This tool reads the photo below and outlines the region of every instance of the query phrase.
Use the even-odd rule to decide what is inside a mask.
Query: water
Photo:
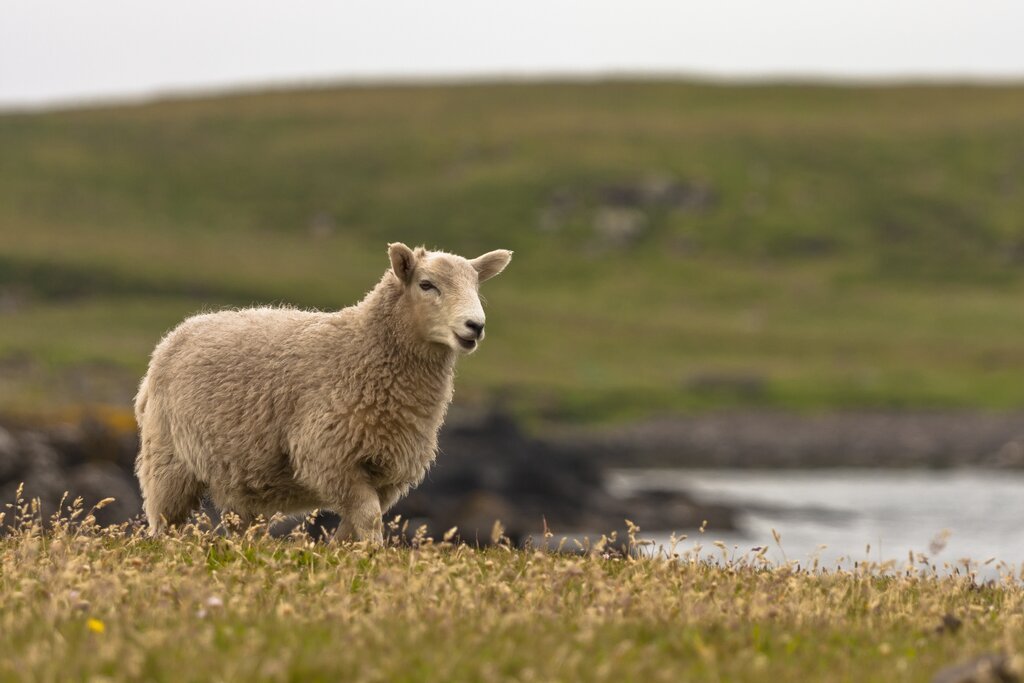
[[[740,556],[756,546],[770,546],[768,556],[776,561],[797,560],[807,564],[816,555],[825,566],[849,565],[858,560],[884,561],[895,560],[905,566],[909,552],[926,554],[941,572],[945,563],[955,564],[963,557],[981,563],[992,560],[982,574],[993,574],[999,562],[1018,568],[1024,567],[1024,472],[971,470],[935,471],[871,470],[829,470],[802,471],[714,470],[621,470],[613,473],[612,484],[620,493],[649,488],[676,488],[690,492],[700,501],[730,503],[744,509],[738,520],[740,532],[721,532],[710,528],[701,537],[691,531],[683,550],[692,548],[695,539],[718,554],[711,541],[720,540]],[[648,536],[659,543],[667,542],[668,535],[653,533]],[[781,534],[781,550],[772,538],[772,528]]]

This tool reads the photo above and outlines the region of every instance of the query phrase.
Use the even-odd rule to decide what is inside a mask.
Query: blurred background
[[[427,483],[399,508],[405,517],[487,538],[496,517],[520,540],[549,525],[555,533],[601,533],[629,518],[659,541],[673,531],[745,551],[780,534],[788,557],[905,558],[909,550],[937,557],[1024,562],[1024,380],[1024,41],[1024,6],[1010,2],[724,2],[696,7],[685,2],[521,2],[511,6],[465,1],[280,5],[231,1],[210,6],[102,1],[84,4],[8,1],[0,7],[0,493],[10,501],[20,480],[52,507],[65,489],[95,498],[115,495],[110,522],[138,513],[131,400],[154,344],[183,317],[198,311],[268,302],[331,309],[354,303],[387,268],[386,243],[399,240],[472,256],[497,247],[516,250],[513,266],[486,287],[489,335],[480,352],[462,362],[443,452]]]

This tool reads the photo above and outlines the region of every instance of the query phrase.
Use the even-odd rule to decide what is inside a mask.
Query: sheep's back
[[[224,475],[207,471],[212,461],[229,461],[251,468],[259,458],[277,462],[283,449],[287,423],[315,365],[315,329],[325,314],[280,308],[262,308],[204,314],[189,318],[168,334],[155,350],[146,379],[148,395],[147,412],[156,408],[163,423],[172,430],[176,450],[206,478]]]

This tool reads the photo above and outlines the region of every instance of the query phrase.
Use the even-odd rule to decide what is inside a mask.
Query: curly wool
[[[156,348],[135,402],[142,443],[136,466],[152,531],[183,520],[207,492],[218,507],[236,512],[244,519],[323,507],[343,513],[341,534],[359,539],[379,539],[380,514],[421,481],[437,454],[437,435],[452,397],[456,349],[424,340],[417,332],[416,312],[406,302],[402,280],[390,269],[360,303],[333,313],[269,307],[211,313],[189,317],[162,340]]]

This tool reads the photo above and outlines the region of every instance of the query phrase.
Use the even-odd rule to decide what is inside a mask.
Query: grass
[[[1024,279],[1024,87],[913,87],[729,86],[665,82],[407,87],[359,87],[249,94],[72,111],[0,115],[0,364],[9,370],[0,385],[0,409],[36,410],[65,402],[125,403],[159,335],[194,310],[274,301],[329,308],[351,304],[381,275],[388,241],[424,243],[471,255],[502,245],[517,251],[509,272],[484,288],[489,301],[488,341],[460,370],[460,400],[503,400],[522,415],[539,419],[616,420],[659,412],[755,407],[807,410],[876,407],[1010,409],[1024,407],[1024,387],[1014,372],[1024,361],[1024,323],[1018,314]],[[620,243],[596,228],[611,205],[662,182],[676,182],[688,196],[680,205],[640,201],[637,234]],[[69,394],[65,377],[95,370],[124,379]]]
[[[129,525],[98,530],[90,519],[71,522],[68,515],[44,531],[28,506],[23,506],[13,532],[0,539],[0,680],[282,680],[440,681],[487,680],[927,681],[941,667],[982,653],[1003,652],[1021,669],[1024,643],[1024,584],[1007,574],[1003,581],[981,584],[968,573],[939,577],[924,558],[905,568],[860,563],[855,570],[806,571],[793,564],[772,567],[758,551],[713,562],[671,549],[656,557],[621,555],[595,545],[590,553],[578,556],[498,546],[481,550],[417,536],[413,547],[314,544],[300,537],[273,539],[260,527],[226,535],[190,526],[153,540]]]

